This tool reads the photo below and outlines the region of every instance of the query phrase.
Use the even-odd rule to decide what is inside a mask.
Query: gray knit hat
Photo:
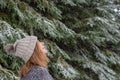
[[[4,47],[7,53],[10,53],[21,58],[26,62],[29,60],[32,55],[34,51],[35,45],[36,47],[37,37],[35,36],[26,36],[25,38],[18,40],[13,44],[8,44]]]

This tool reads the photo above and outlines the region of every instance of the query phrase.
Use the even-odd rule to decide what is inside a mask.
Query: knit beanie
[[[4,48],[7,53],[10,53],[21,58],[25,61],[25,63],[29,60],[32,55],[34,51],[35,45],[36,47],[37,37],[35,36],[27,36],[24,38],[19,40],[15,40],[17,41],[13,44],[7,44]]]

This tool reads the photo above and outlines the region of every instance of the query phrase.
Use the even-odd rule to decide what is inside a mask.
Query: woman
[[[20,71],[20,76],[21,80],[54,80],[50,74],[49,73],[47,69],[47,65],[49,61],[48,57],[46,55],[47,51],[45,47],[44,42],[42,42],[38,41],[36,36],[28,36],[24,38],[16,41],[14,44],[9,44],[5,46],[5,49],[7,53],[10,53],[21,58],[25,61],[25,63],[22,67]]]

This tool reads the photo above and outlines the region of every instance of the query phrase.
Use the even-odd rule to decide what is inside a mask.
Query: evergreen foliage
[[[16,77],[20,68],[24,63],[20,58],[10,55],[6,54],[3,48],[5,44],[14,42],[15,40],[20,39],[27,35],[36,35],[41,40],[41,36],[45,38],[44,39],[46,45],[49,52],[47,54],[51,61],[48,66],[49,72],[51,73],[55,80],[120,80],[120,24],[120,20],[119,22],[118,18],[120,15],[120,13],[115,11],[115,9],[119,9],[120,5],[119,4],[119,0],[0,0],[0,56],[0,65],[3,67],[0,67],[0,75],[2,75],[2,79],[5,80],[20,80],[18,79],[20,78]],[[7,69],[3,69],[4,66]]]

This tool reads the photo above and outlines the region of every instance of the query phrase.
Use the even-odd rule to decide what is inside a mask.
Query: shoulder
[[[39,80],[43,79],[44,73],[46,72],[46,68],[44,68],[39,66],[36,66],[32,67],[32,68],[25,77],[22,77],[21,80]]]
[[[53,77],[52,77],[47,69],[48,68],[44,68],[39,66],[36,66],[32,69],[36,69],[35,70],[36,73],[37,71],[40,76],[41,74],[41,77],[45,80],[54,80]],[[33,70],[33,71],[34,71],[34,70]]]
[[[38,66],[34,66],[25,77],[20,80],[44,80],[42,79],[47,80],[53,80],[52,76],[50,75],[47,69],[47,68],[42,67]]]
[[[38,66],[34,66],[30,71],[30,73],[34,74],[34,73],[38,74],[46,72],[48,70],[46,68]]]
[[[38,66],[34,66],[31,70],[36,71],[46,71],[47,69],[43,67]]]
[[[38,66],[34,66],[31,70],[46,70],[46,68]]]

